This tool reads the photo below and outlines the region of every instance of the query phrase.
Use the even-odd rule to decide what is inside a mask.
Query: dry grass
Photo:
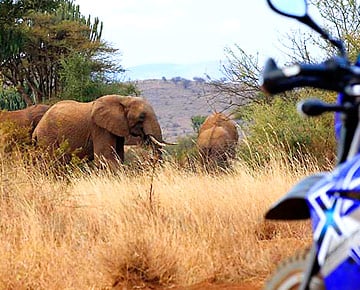
[[[33,167],[17,158],[9,160],[2,155],[0,169],[0,289],[108,289],[124,285],[141,287],[147,283],[164,286],[179,285],[189,285],[206,280],[221,282],[239,282],[251,279],[261,284],[280,260],[294,253],[297,248],[304,248],[312,242],[309,222],[264,222],[263,216],[268,207],[281,196],[301,177],[313,169],[292,170],[294,166],[277,161],[265,168],[251,169],[239,162],[231,173],[212,175],[182,170],[167,162],[163,167],[156,167],[154,177],[149,170],[130,174],[121,169],[116,174],[105,171],[92,171],[81,174],[70,174],[71,178],[54,178],[45,167]]]

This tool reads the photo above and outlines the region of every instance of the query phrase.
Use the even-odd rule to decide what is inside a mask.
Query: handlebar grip
[[[307,116],[318,116],[324,113],[324,112],[328,112],[332,106],[320,100],[316,99],[307,99],[309,100],[304,100],[300,101],[297,105],[297,111],[301,114]]]
[[[290,85],[288,82],[288,77],[281,68],[280,70],[272,58],[269,58],[266,62],[263,72],[263,77],[261,85],[261,89],[267,93],[274,94],[282,92],[286,90],[294,88],[294,86]]]
[[[354,77],[354,71],[350,69],[347,63],[344,63],[343,59],[335,58],[329,59],[328,61],[318,64],[298,64],[280,69],[277,66],[274,60],[270,57],[266,62],[263,72],[262,82],[260,85],[262,90],[267,93],[274,94],[283,92],[298,87],[311,87],[335,91],[341,91],[349,78]]]

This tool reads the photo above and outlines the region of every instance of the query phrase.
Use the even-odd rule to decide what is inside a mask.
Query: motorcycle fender
[[[307,196],[310,190],[317,182],[325,177],[328,173],[324,172],[322,173],[317,173],[309,176],[303,179],[294,186],[289,192],[274,204],[271,207],[265,214],[265,219],[286,220],[295,220],[306,219],[310,218],[310,211],[307,202]]]

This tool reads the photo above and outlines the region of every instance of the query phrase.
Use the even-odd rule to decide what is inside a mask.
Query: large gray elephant
[[[33,105],[28,107],[24,109],[12,111],[0,111],[0,122],[2,123],[6,122],[10,122],[15,124],[20,127],[25,127],[29,128],[30,132],[30,136],[42,117],[45,113],[50,107],[49,105],[42,104]]]
[[[235,157],[235,151],[239,136],[236,125],[236,123],[224,114],[216,112],[206,118],[199,130],[197,141],[197,145],[203,164],[207,166],[212,165],[227,166],[230,159]]]
[[[45,146],[51,150],[59,147],[65,140],[68,144],[70,152],[75,152],[79,158],[87,158],[90,160],[94,160],[104,159],[113,164],[119,162],[124,162],[124,147],[125,139],[131,136],[141,138],[142,142],[146,144],[150,144],[157,155],[160,155],[160,148],[169,143],[163,142],[161,129],[155,113],[152,107],[144,98],[127,96],[111,95],[107,95],[99,98],[92,102],[84,103],[70,100],[58,102],[49,109],[43,117],[35,129],[33,134],[33,138],[39,146]]]

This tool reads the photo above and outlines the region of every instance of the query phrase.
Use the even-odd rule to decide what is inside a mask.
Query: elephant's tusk
[[[161,141],[163,142],[158,141],[154,136],[150,135],[148,135],[151,141],[157,145],[161,147],[163,147],[167,145],[177,145],[176,143],[172,143]]]
[[[166,145],[178,145],[178,143],[172,143],[165,141],[162,142]]]

